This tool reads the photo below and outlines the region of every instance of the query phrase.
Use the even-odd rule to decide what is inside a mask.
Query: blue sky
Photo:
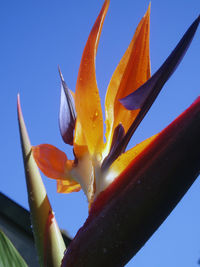
[[[2,0],[0,6],[0,49],[1,126],[1,145],[0,164],[1,177],[0,190],[21,205],[28,208],[27,194],[19,138],[16,110],[16,95],[20,91],[22,108],[32,144],[50,143],[65,151],[70,158],[71,154],[71,148],[64,144],[60,136],[58,125],[58,115],[60,95],[60,82],[57,67],[58,63],[69,87],[74,90],[82,52],[91,28],[104,1],[88,0],[84,1],[76,0],[72,1],[56,0],[30,1],[24,0],[15,1],[7,0]],[[176,208],[153,236],[127,266],[140,267],[150,266],[155,267],[178,267],[197,267],[200,256],[200,215],[199,211],[200,191],[200,183],[198,178],[197,180]],[[182,63],[166,85],[130,142],[130,147],[161,130],[166,126],[194,101],[199,94],[200,84],[199,62],[200,58],[200,30],[199,28],[191,46]],[[123,0],[125,1],[112,0],[104,25],[97,55],[96,67],[97,73],[97,80],[103,105],[107,85],[116,66],[128,46],[137,25],[147,9],[149,2],[145,0]],[[194,19],[200,14],[200,0],[180,1],[167,0],[167,1],[151,0],[151,27],[150,42],[152,74],[153,74],[170,53]],[[82,192],[68,195],[57,194],[55,182],[42,176],[59,225],[73,236],[86,219],[88,211],[86,199]]]

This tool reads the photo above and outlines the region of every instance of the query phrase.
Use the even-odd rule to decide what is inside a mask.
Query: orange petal
[[[125,170],[130,163],[133,164],[134,160],[138,157],[137,156],[141,154],[141,152],[160,134],[157,134],[153,136],[136,145],[136,146],[120,155],[112,164],[109,169],[105,176],[101,180],[99,184],[98,188],[96,188],[95,197],[102,191],[104,191],[115,179],[116,178]]]
[[[111,166],[110,168],[110,172],[117,176],[131,163],[129,162],[133,162],[133,161],[150,143],[160,134],[157,134],[145,140],[137,145],[131,149],[120,155],[117,159]]]
[[[74,181],[62,180],[57,180],[57,192],[60,193],[66,193],[77,192],[81,190],[81,187],[79,183],[78,185],[78,183]]]
[[[89,151],[91,155],[101,151],[103,146],[103,123],[102,112],[99,94],[96,80],[95,67],[95,63],[96,53],[102,28],[103,23],[108,9],[109,4],[109,0],[105,0],[104,4],[94,25],[91,31],[83,53],[80,65],[76,87],[75,98],[75,103],[77,114],[77,121],[79,121],[83,132],[85,137],[85,141]],[[78,138],[76,135],[76,142],[78,142]]]
[[[73,161],[68,160],[66,154],[60,150],[53,146],[48,144],[44,144],[32,147],[32,150],[34,158],[37,164],[40,169],[47,177],[55,179],[65,179],[66,177],[66,172],[72,168]]]
[[[74,141],[73,148],[74,146],[74,152],[77,158],[80,158],[88,152],[88,150],[85,139],[80,122],[81,121],[77,120],[75,128]],[[74,99],[75,99],[75,94],[74,92],[70,90],[70,92]]]
[[[88,146],[87,148],[85,137],[83,133],[83,129],[82,128],[79,120],[77,119],[76,121],[74,137],[74,145],[73,143],[74,148],[74,152],[76,156],[78,159],[85,155],[88,151]]]
[[[140,22],[136,30],[132,40],[129,46],[116,69],[113,75],[109,84],[106,96],[105,104],[106,114],[106,136],[108,144],[108,150],[110,147],[113,133],[116,126],[121,122],[126,132],[138,114],[139,110],[129,111],[124,108],[118,100],[126,96],[134,91],[150,78],[150,66],[149,43],[150,21],[150,5],[145,15]]]

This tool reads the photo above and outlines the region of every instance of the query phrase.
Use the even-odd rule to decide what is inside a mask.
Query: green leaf
[[[18,252],[11,242],[1,230],[0,231],[0,266],[3,267],[28,267],[28,266],[24,260]]]
[[[38,253],[40,266],[60,267],[63,256],[66,249],[60,230],[58,226],[53,212],[50,203],[41,177],[37,166],[32,154],[32,149],[26,128],[21,109],[19,95],[18,98],[18,118],[20,134],[21,141],[22,151],[24,162],[28,195],[31,217],[31,221],[33,228],[33,232],[35,240],[36,247]]]

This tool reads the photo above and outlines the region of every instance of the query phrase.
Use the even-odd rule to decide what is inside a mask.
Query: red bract
[[[63,261],[62,267],[82,266],[80,267],[93,266],[97,267],[104,266],[124,266],[137,252],[144,244],[170,213],[192,184],[200,172],[200,97],[190,107],[171,124],[158,135],[152,142],[105,191],[100,194],[92,205],[89,216],[82,228],[80,229],[68,248]]]

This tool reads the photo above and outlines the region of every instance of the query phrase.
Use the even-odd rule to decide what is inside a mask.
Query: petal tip
[[[197,18],[198,25],[200,22],[200,14]]]
[[[104,5],[106,5],[106,8],[108,8],[110,4],[110,0],[105,0]]]
[[[22,112],[21,110],[20,99],[20,95],[18,92],[17,97],[17,106],[18,116],[20,116]]]
[[[58,66],[58,70],[61,81],[63,82],[64,80],[61,70],[59,64]]]
[[[59,126],[61,134],[62,137],[64,142],[70,145],[74,144],[73,143],[74,132],[76,117],[76,113],[74,101],[72,94],[64,80],[60,67],[58,65],[58,69],[61,81],[61,96],[60,103],[59,122]]]
[[[148,6],[147,13],[146,14],[150,15],[151,7],[151,1],[150,1]]]

